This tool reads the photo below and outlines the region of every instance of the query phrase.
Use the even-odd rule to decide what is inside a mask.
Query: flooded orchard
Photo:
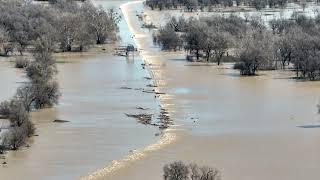
[[[280,179],[285,180],[318,179],[320,167],[319,144],[320,132],[319,128],[302,128],[320,124],[316,106],[319,101],[319,92],[320,82],[300,82],[290,78],[295,75],[289,71],[267,71],[259,72],[260,76],[240,77],[238,71],[233,70],[228,62],[221,67],[212,65],[188,63],[183,54],[177,53],[160,52],[159,48],[152,44],[152,33],[141,28],[141,23],[136,15],[143,10],[143,2],[112,1],[96,0],[95,3],[106,8],[115,7],[123,12],[123,19],[119,26],[122,44],[137,44],[140,54],[134,60],[101,53],[94,55],[83,54],[77,57],[69,57],[59,58],[58,70],[58,78],[62,95],[59,106],[31,114],[39,135],[31,140],[31,146],[18,151],[12,151],[7,154],[7,164],[0,167],[0,179],[78,179],[82,177],[89,179],[104,179],[121,180],[130,178],[132,180],[151,179],[162,180],[162,166],[176,160],[206,164],[220,169],[225,180],[258,180]],[[142,112],[137,107],[150,108],[149,113],[158,113],[159,105],[167,109],[175,125],[162,136],[156,138],[154,134],[159,132],[158,128],[138,124],[134,119],[126,117],[124,113],[137,113]],[[1,65],[2,82],[7,89],[0,88],[3,93],[0,100],[8,99],[18,87],[17,83],[24,80],[23,74],[11,67],[10,63],[4,61]],[[153,76],[155,80],[156,91],[166,93],[157,98],[152,94],[142,92],[140,88],[144,88],[153,81],[145,78]],[[56,119],[71,121],[66,123],[52,123]],[[148,65],[145,70],[141,65],[144,61]]]

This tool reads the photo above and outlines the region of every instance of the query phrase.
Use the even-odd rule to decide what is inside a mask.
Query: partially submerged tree
[[[179,20],[173,17],[168,23],[155,34],[154,39],[162,48],[164,50],[176,50],[178,45],[178,47],[183,45],[185,50],[191,55],[189,56],[195,56],[198,61],[202,58],[209,62],[213,57],[213,61],[215,61],[220,65],[223,57],[226,55],[227,50],[231,47],[233,39],[239,38],[246,27],[242,24],[241,19],[234,16],[226,17],[228,18],[214,16],[210,18],[203,18],[197,19],[191,18],[187,20],[183,18],[179,18]]]
[[[179,162],[174,162],[170,164],[165,165],[163,169],[164,175],[163,174],[164,180],[187,180],[188,178],[189,173],[189,169],[187,165],[186,165],[181,161],[177,161]]]
[[[182,41],[178,34],[176,33],[172,27],[167,26],[165,27],[160,29],[157,35],[154,35],[154,39],[155,43],[159,44],[161,46],[162,50],[172,50],[177,51],[175,50],[181,49],[182,45]]]
[[[221,180],[221,175],[219,171],[219,170],[207,166],[203,166],[201,167],[196,164],[192,163],[193,164],[186,164],[181,161],[178,161],[165,165],[163,169],[164,174],[163,176],[164,180]]]
[[[296,71],[297,77],[301,77],[304,78],[308,77],[311,80],[315,80],[319,78],[320,68],[320,55],[320,50],[318,46],[319,42],[320,43],[319,39],[316,38],[305,33],[301,31],[297,32],[299,35],[294,38],[294,43],[292,59]]]
[[[220,171],[214,168],[213,168],[206,166],[199,167],[197,164],[191,164],[189,165],[190,173],[190,179],[193,180],[221,180],[221,176]]]
[[[22,145],[25,143],[26,139],[34,134],[35,130],[34,124],[30,121],[29,115],[21,101],[15,98],[10,101],[6,101],[1,103],[0,106],[0,115],[4,118],[9,120],[11,125],[11,129],[10,127],[8,131],[7,130],[1,138],[1,145],[2,151],[9,149],[16,150]]]
[[[216,61],[218,65],[220,65],[222,58],[225,54],[229,46],[227,45],[229,44],[228,39],[228,35],[225,33],[218,30],[209,29],[207,33],[206,32],[207,37],[205,41],[203,42],[204,46],[203,49],[206,54],[207,61],[209,62],[211,56],[213,56],[214,60]]]
[[[26,103],[33,107],[37,109],[47,108],[57,104],[60,96],[58,85],[54,78],[57,72],[55,61],[52,57],[49,45],[45,42],[39,41],[36,46],[34,53],[34,61],[28,66],[27,71],[27,75],[32,83],[31,85],[25,87],[27,90],[23,91],[28,93],[26,95],[30,101]]]
[[[4,140],[5,147],[7,147],[7,149],[16,150],[25,143],[27,137],[25,133],[24,132],[23,128],[19,127],[14,127],[9,130],[11,131],[6,132],[3,137],[3,142]]]
[[[256,75],[256,72],[263,67],[270,66],[270,61],[272,64],[273,56],[273,50],[269,43],[270,39],[269,38],[266,34],[262,34],[258,33],[260,34],[255,34],[247,35],[246,37],[241,43],[238,54],[237,53],[238,61],[235,65],[235,69],[239,69],[241,75],[246,75],[250,76],[252,75]]]
[[[201,59],[200,58],[200,54],[204,46],[204,43],[206,39],[206,34],[205,30],[209,27],[208,26],[206,23],[191,19],[190,21],[190,25],[189,25],[185,34],[185,49],[191,53],[195,53],[197,60]]]
[[[28,113],[21,102],[15,99],[14,99],[10,101],[5,101],[0,104],[0,116],[1,114],[2,118],[10,120],[11,126],[21,126],[24,122],[29,120],[29,115]]]
[[[270,21],[270,30],[259,17],[253,17],[246,20],[232,15],[226,17],[216,16],[208,18],[190,18],[186,20],[182,18],[178,20],[175,18],[171,18],[168,23],[155,34],[154,39],[164,50],[177,50],[177,44],[182,44],[188,53],[187,59],[192,61],[194,56],[199,61],[216,61],[219,66],[225,56],[229,56],[229,59],[236,60],[235,68],[240,70],[240,75],[256,75],[257,70],[273,70],[278,68],[278,61],[283,69],[287,67],[292,68],[296,71],[296,76],[303,79],[316,80],[320,79],[320,19],[319,15],[315,18],[308,18],[305,16],[296,14],[289,20],[281,19]]]
[[[44,82],[38,83],[33,85],[33,92],[34,100],[33,105],[35,109],[38,109],[49,108],[57,104],[58,104],[60,95],[58,83],[54,81],[50,81],[48,82]]]

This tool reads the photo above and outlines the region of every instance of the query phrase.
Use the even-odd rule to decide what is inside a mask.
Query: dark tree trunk
[[[220,66],[222,58],[224,53],[220,53],[218,56],[217,60],[218,66]]]
[[[101,44],[101,41],[99,37],[98,36],[96,43],[97,44]]]
[[[197,48],[196,53],[197,60],[199,60],[200,54],[199,55],[199,50]]]
[[[208,63],[210,59],[210,52],[209,49],[206,53],[206,57]]]
[[[67,45],[66,49],[69,53],[72,49],[71,45]]]

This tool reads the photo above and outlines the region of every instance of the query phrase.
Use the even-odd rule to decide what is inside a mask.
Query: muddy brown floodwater
[[[33,118],[37,125],[39,137],[35,137],[30,148],[15,152],[10,152],[7,156],[8,165],[0,168],[0,179],[76,179],[81,177],[85,179],[136,180],[146,179],[161,180],[163,164],[178,160],[213,166],[221,170],[223,180],[268,180],[272,179],[291,180],[318,180],[320,168],[320,128],[302,128],[298,126],[320,125],[316,107],[319,100],[319,92],[320,82],[300,82],[290,79],[294,74],[284,71],[260,72],[260,76],[252,77],[239,77],[239,73],[231,69],[230,63],[220,67],[203,65],[199,66],[185,62],[183,54],[162,52],[152,44],[151,32],[142,29],[136,14],[143,10],[142,2],[112,1],[97,0],[94,2],[106,8],[113,6],[122,8],[124,19],[119,26],[123,44],[134,43],[138,45],[141,57],[148,65],[148,70],[142,70],[139,57],[134,61],[127,61],[123,58],[101,54],[70,59],[62,59],[72,63],[59,64],[59,80],[63,96],[60,105],[56,108],[34,113]],[[159,100],[155,99],[154,95],[132,90],[118,89],[123,86],[137,88],[144,87],[150,83],[143,78],[150,75],[155,77],[157,86],[156,91],[167,93],[160,96],[160,104],[167,109],[176,124],[162,136],[157,138],[153,137],[157,129],[140,125],[124,116],[125,112],[137,112],[136,106],[149,107],[153,111],[158,111]],[[1,88],[5,95],[5,99],[13,93],[18,81],[23,80],[20,73],[9,67],[10,63],[3,63],[0,68],[5,70],[0,74],[9,77],[0,81],[8,85],[8,89]],[[57,118],[72,121],[69,123],[55,124],[51,121]]]
[[[94,55],[87,54],[76,56],[59,58],[58,62],[66,62],[58,64],[58,79],[62,95],[60,103],[57,107],[33,113],[32,118],[36,125],[38,136],[31,139],[30,148],[23,148],[17,152],[12,151],[6,154],[6,160],[1,160],[0,179],[14,180],[27,179],[77,179],[109,164],[117,164],[115,160],[120,159],[135,150],[140,149],[157,141],[160,137],[155,137],[155,133],[159,132],[157,128],[149,127],[139,124],[133,119],[126,117],[125,113],[139,113],[138,107],[151,108],[146,112],[153,113],[159,111],[159,101],[151,94],[144,93],[140,90],[126,89],[120,87],[144,88],[153,81],[144,79],[150,76],[149,72],[141,67],[142,60],[137,55],[134,60],[101,53]],[[16,89],[25,79],[23,73],[13,68],[13,64],[4,59],[0,64],[1,100],[9,99],[14,93]],[[133,43],[128,32],[126,24],[124,20],[120,25],[123,44]],[[105,9],[114,6],[119,7],[123,2],[119,1],[114,1],[106,4]],[[56,119],[71,121],[66,123],[52,123]],[[7,165],[2,165],[3,161],[7,161]]]
[[[177,141],[157,151],[148,153],[144,159],[135,162],[111,175],[106,175],[103,179],[122,180],[128,177],[132,180],[149,179],[162,180],[162,168],[164,164],[177,160],[202,164],[216,167],[222,171],[223,180],[259,180],[280,179],[284,180],[319,179],[320,163],[320,157],[319,153],[320,147],[320,128],[300,128],[301,125],[316,125],[320,124],[316,106],[319,101],[320,82],[300,82],[290,79],[295,74],[280,71],[260,72],[260,76],[252,77],[239,77],[239,73],[231,69],[231,65],[226,63],[223,67],[211,66],[195,66],[184,61],[184,56],[177,53],[164,53],[152,45],[151,33],[140,28],[138,20],[134,15],[135,11],[143,8],[141,2],[134,2],[123,6],[130,29],[135,35],[136,42],[142,50],[142,56],[147,62],[152,64],[150,67],[156,78],[159,86],[157,90],[168,93],[160,98],[161,104],[168,109],[177,126],[169,132],[176,135]]]

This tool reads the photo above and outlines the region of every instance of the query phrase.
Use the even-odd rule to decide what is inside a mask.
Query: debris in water
[[[320,128],[320,125],[300,125],[302,126],[298,126],[296,127],[303,128]]]
[[[144,108],[139,106],[137,107],[136,108],[136,109],[143,110],[149,110],[149,108]]]
[[[57,119],[52,122],[57,123],[64,123],[69,122],[71,121]]]
[[[161,131],[168,128],[171,125],[173,125],[173,122],[169,115],[169,113],[166,109],[162,108],[160,109],[160,113],[156,119],[158,120],[157,122],[153,121],[153,114],[148,114],[144,113],[140,114],[130,114],[126,113],[124,114],[128,117],[135,118],[139,124],[140,123],[146,125],[155,126],[153,127],[158,127],[160,131]],[[148,108],[136,107],[138,108],[137,109],[146,110],[150,109]],[[156,136],[158,136],[157,134]]]
[[[135,118],[139,124],[140,123],[146,125],[150,125],[150,124],[152,120],[152,115],[154,114],[129,114],[125,113],[126,116],[129,117]]]
[[[120,89],[131,89],[133,88],[127,87],[120,87]]]
[[[156,85],[148,84],[147,87],[159,87]]]
[[[159,92],[155,92],[155,94],[159,95],[163,95],[167,93]]]
[[[150,93],[155,93],[155,90],[144,90],[141,92]]]

